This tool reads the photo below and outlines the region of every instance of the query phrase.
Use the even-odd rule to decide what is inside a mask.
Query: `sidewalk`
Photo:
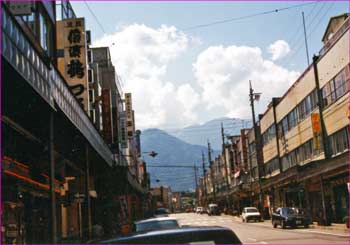
[[[318,233],[323,234],[325,234],[339,236],[349,236],[350,238],[350,230],[346,228],[346,224],[333,224],[330,226],[321,226],[314,222],[315,223],[311,224],[309,228],[301,228],[295,229],[302,232]],[[255,223],[251,222],[249,224],[261,226],[271,227],[272,228],[271,220],[266,220],[263,222],[259,222]],[[242,221],[241,217],[226,215],[222,215],[224,216],[233,218],[236,222],[238,222],[242,223]]]

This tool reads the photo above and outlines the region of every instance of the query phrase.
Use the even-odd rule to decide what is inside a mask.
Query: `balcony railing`
[[[112,153],[98,132],[93,125],[85,112],[81,107],[56,68],[53,64],[46,65],[24,33],[13,16],[9,12],[5,4],[2,3],[2,55],[15,69],[54,110],[55,102],[77,129],[81,132],[91,145],[106,162],[112,166],[113,160]]]

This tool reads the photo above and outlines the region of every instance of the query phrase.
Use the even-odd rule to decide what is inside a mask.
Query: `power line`
[[[297,44],[295,43],[299,43],[299,42],[302,37],[303,36],[301,31],[303,26],[302,22],[298,27],[296,32],[287,39],[289,44],[290,44],[291,48]],[[312,9],[308,15],[307,16],[307,20],[308,18],[308,17],[312,16],[312,15],[314,11],[319,5],[318,4],[317,6],[318,2]],[[314,19],[323,8],[325,6],[326,2],[322,2],[324,3],[322,5],[316,14],[313,18]],[[307,30],[313,21],[314,20],[312,20],[308,23],[307,28]]]
[[[190,168],[194,169],[194,168],[193,164],[192,166],[186,165],[188,166],[184,165],[147,165],[149,164],[145,165],[148,167],[152,167],[167,168]],[[200,167],[195,167],[198,168]],[[153,164],[155,164],[154,162]]]
[[[308,33],[307,37],[308,39],[311,35],[316,29],[319,25],[323,19],[324,16],[328,13],[335,3],[333,2],[326,10],[321,16],[316,24],[314,25],[312,30]],[[281,63],[283,64],[287,64],[294,59],[296,55],[300,52],[301,47],[303,44],[304,43],[299,43],[299,45],[294,48],[295,51],[292,56],[291,56],[286,60],[283,62]],[[321,8],[318,13],[316,14],[317,16],[320,12]],[[297,39],[300,40],[300,38]],[[295,44],[297,44],[296,42]],[[310,28],[310,25],[309,26]]]
[[[275,13],[284,11],[296,8],[303,6],[309,5],[317,3],[318,2],[311,2],[307,3],[295,5],[288,7],[270,10],[271,11],[266,11],[248,15],[223,20],[211,22],[209,23],[197,25],[185,28],[182,30],[187,31],[202,28],[225,23],[232,22],[240,20],[247,19],[259,16]]]
[[[103,26],[100,22],[97,17],[91,9],[86,1],[84,0],[84,2],[89,11],[94,18],[97,23],[102,31],[105,33],[103,34],[107,34],[104,28],[103,27]]]

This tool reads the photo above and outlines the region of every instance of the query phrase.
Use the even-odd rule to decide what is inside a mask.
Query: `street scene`
[[[193,213],[186,213],[184,214],[172,214],[171,217],[176,217],[181,225],[204,226],[225,226],[235,231],[235,232],[244,244],[348,244],[349,237],[347,235],[344,231],[344,229],[330,232],[326,230],[314,228],[308,229],[303,228],[283,230],[281,228],[275,229],[272,227],[271,222],[261,222],[257,223],[253,222],[248,223],[244,223],[238,218],[227,215],[215,216],[202,215]]]
[[[1,1],[1,244],[290,244],[350,244],[350,6],[348,1],[221,1],[147,1]]]

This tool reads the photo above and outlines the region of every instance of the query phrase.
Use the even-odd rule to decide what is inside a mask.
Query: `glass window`
[[[282,121],[283,132],[284,136],[288,131],[289,130],[288,123],[288,119],[286,116]]]
[[[47,55],[52,56],[53,49],[52,48],[52,41],[53,43],[52,36],[52,31],[50,23],[48,19],[43,13],[39,13],[39,40],[42,48],[46,51]]]
[[[350,64],[346,67],[345,71],[345,75],[346,85],[347,83],[346,87],[346,91],[350,91]]]
[[[311,111],[311,97],[310,95],[308,96],[304,99],[305,107],[305,118]]]
[[[343,69],[335,78],[334,80],[335,84],[336,94],[337,98],[341,97],[342,96],[346,93],[346,88],[345,71],[347,69]]]
[[[311,104],[311,110],[314,110],[317,106],[318,102],[318,98],[317,91],[316,89],[310,94]]]
[[[322,93],[323,101],[324,106],[327,106],[329,104],[327,100],[328,91],[327,86],[328,88],[327,84],[328,85],[327,83],[322,89]]]
[[[296,126],[298,117],[297,112],[297,107],[295,108],[290,112],[288,116],[289,128],[292,128]]]
[[[283,156],[282,161],[282,169],[283,171],[287,170],[290,166],[288,155],[284,155],[286,156]]]
[[[305,114],[305,101],[303,101],[305,100],[301,101],[298,107],[299,117],[300,121],[301,120],[305,117],[306,112]]]
[[[331,135],[330,140],[331,145],[332,149],[332,154],[335,155],[339,153],[343,153],[345,150],[349,149],[349,139],[348,141],[349,134],[347,128],[345,128]]]
[[[334,80],[331,80],[329,84],[330,84],[330,88],[331,96],[330,94],[331,98],[331,102],[334,102],[335,101],[337,97],[336,98],[336,93]]]

